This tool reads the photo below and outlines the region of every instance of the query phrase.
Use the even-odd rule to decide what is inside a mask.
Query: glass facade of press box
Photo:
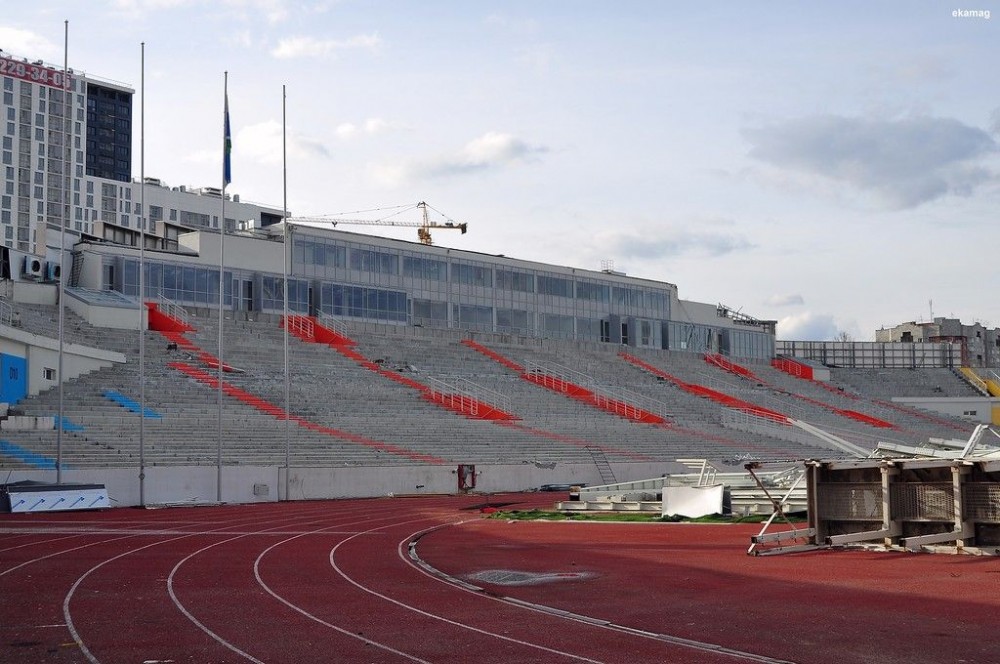
[[[733,329],[724,330],[722,351],[731,356],[751,358],[772,358],[774,351],[774,336],[765,333],[747,330]]]
[[[281,276],[267,275],[261,275],[261,309],[265,311],[283,311],[284,305],[284,280]],[[309,282],[305,280],[290,278],[288,284],[288,309],[291,314],[309,314]]]
[[[218,268],[203,267],[151,260],[145,260],[145,297],[152,299],[162,297],[180,304],[204,307],[218,306],[219,296]],[[130,296],[139,296],[139,260],[130,258],[106,257],[103,264],[104,281],[103,286],[105,290],[116,290]],[[225,306],[232,306],[232,290],[233,272],[226,270]]]
[[[658,347],[661,337],[659,330],[670,314],[670,288],[629,286],[603,279],[514,266],[472,256],[437,256],[410,249],[397,250],[323,235],[298,232],[292,233],[292,262],[294,274],[318,282],[319,300],[313,306],[330,315],[423,325],[608,342],[607,326],[610,315],[637,320],[639,343]]]
[[[676,351],[699,352],[716,352],[718,349],[715,331],[712,327],[691,323],[673,321],[667,324],[667,349]]]
[[[517,335],[615,343],[688,352],[722,352],[736,357],[769,358],[773,352],[773,336],[753,329],[738,329],[670,320],[672,286],[637,280],[633,284],[599,273],[553,269],[459,252],[434,253],[416,246],[398,248],[346,238],[294,231],[291,236],[291,277],[289,281],[289,311],[296,313],[322,313],[334,317],[390,323],[509,333]],[[147,259],[146,297],[162,296],[184,305],[212,307],[218,304],[218,268],[171,263]],[[283,310],[283,281],[281,275],[245,270],[227,270],[224,307],[280,314]],[[131,258],[105,257],[104,286],[135,296],[138,291],[138,261]]]

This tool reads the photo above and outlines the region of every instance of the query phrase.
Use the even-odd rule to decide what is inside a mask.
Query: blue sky
[[[140,42],[145,42],[145,173],[170,185],[221,186],[223,71],[228,71],[233,137],[233,181],[228,190],[246,200],[281,206],[281,88],[287,86],[289,208],[295,216],[325,215],[426,201],[452,219],[470,224],[468,234],[437,232],[438,245],[593,269],[608,261],[630,275],[677,283],[682,298],[726,305],[758,318],[779,320],[779,339],[823,340],[845,333],[858,340],[872,340],[878,327],[943,315],[1000,327],[997,292],[1000,270],[1000,5],[954,6],[939,2],[773,2],[417,1],[131,0],[79,2],[41,2],[7,6],[0,21],[0,48],[16,55],[63,63],[63,20],[69,20],[69,66],[140,89]],[[414,240],[412,229],[379,228],[382,234]],[[991,16],[954,16],[957,10],[988,10]]]

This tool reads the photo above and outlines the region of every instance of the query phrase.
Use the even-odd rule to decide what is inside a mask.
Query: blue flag
[[[230,121],[228,105],[228,92],[225,97],[224,124],[224,153],[223,176],[224,185],[231,184],[231,154],[232,144],[230,126]]]

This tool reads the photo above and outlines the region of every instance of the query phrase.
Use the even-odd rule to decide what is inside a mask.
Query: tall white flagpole
[[[56,449],[56,483],[62,483],[62,434],[64,427],[64,340],[65,318],[65,275],[64,271],[65,253],[65,230],[69,220],[68,210],[70,201],[70,188],[73,148],[71,133],[72,121],[72,91],[68,85],[68,20],[64,20],[64,63],[62,84],[64,117],[63,136],[65,143],[63,153],[62,194],[60,221],[60,247],[58,264],[60,268],[58,288],[58,363],[57,367],[58,385],[58,417]]]
[[[283,340],[284,362],[284,397],[285,401],[284,406],[285,414],[284,421],[285,455],[285,483],[284,492],[286,501],[290,499],[289,493],[290,481],[290,436],[289,431],[290,421],[290,381],[289,348],[289,289],[290,267],[289,263],[290,235],[288,224],[287,193],[287,161],[286,138],[286,86],[282,85],[282,152],[283,174],[283,287],[284,327]]]
[[[141,42],[140,111],[140,213],[139,218],[140,232],[139,277],[139,381],[140,403],[139,434],[139,505],[145,507],[145,458],[144,423],[146,410],[145,389],[145,311],[145,270],[144,251],[146,240],[146,221],[149,217],[145,201],[145,176],[144,171],[145,159],[144,136],[144,104],[145,100],[144,83],[144,42]]]
[[[217,393],[218,405],[217,479],[217,501],[222,503],[222,454],[223,432],[223,380],[224,298],[225,283],[224,264],[224,241],[226,232],[225,213],[226,188],[231,178],[231,164],[230,159],[231,143],[230,124],[228,106],[228,70],[224,74],[224,129],[222,183],[220,231],[219,295],[218,366],[218,389]]]

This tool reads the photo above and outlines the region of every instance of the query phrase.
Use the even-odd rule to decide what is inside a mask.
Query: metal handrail
[[[7,326],[13,326],[13,315],[14,313],[12,305],[4,299],[0,299],[0,324]]]
[[[432,396],[439,398],[450,404],[474,415],[479,415],[479,404],[487,404],[499,410],[506,412],[511,412],[511,401],[509,397],[485,387],[463,377],[455,377],[450,381],[429,377],[425,380],[431,389]]]
[[[590,376],[558,364],[546,365],[529,360],[525,362],[525,373],[538,376],[538,382],[547,388],[565,391],[565,383],[577,385],[594,393],[595,403],[602,407],[611,408],[617,411],[619,406],[623,408],[622,416],[632,419],[639,419],[642,410],[666,418],[671,417],[670,410],[665,403],[620,386],[599,384]]]
[[[190,315],[185,309],[175,302],[166,298],[161,294],[158,299],[158,306],[169,316],[181,321],[186,325],[190,325]]]

